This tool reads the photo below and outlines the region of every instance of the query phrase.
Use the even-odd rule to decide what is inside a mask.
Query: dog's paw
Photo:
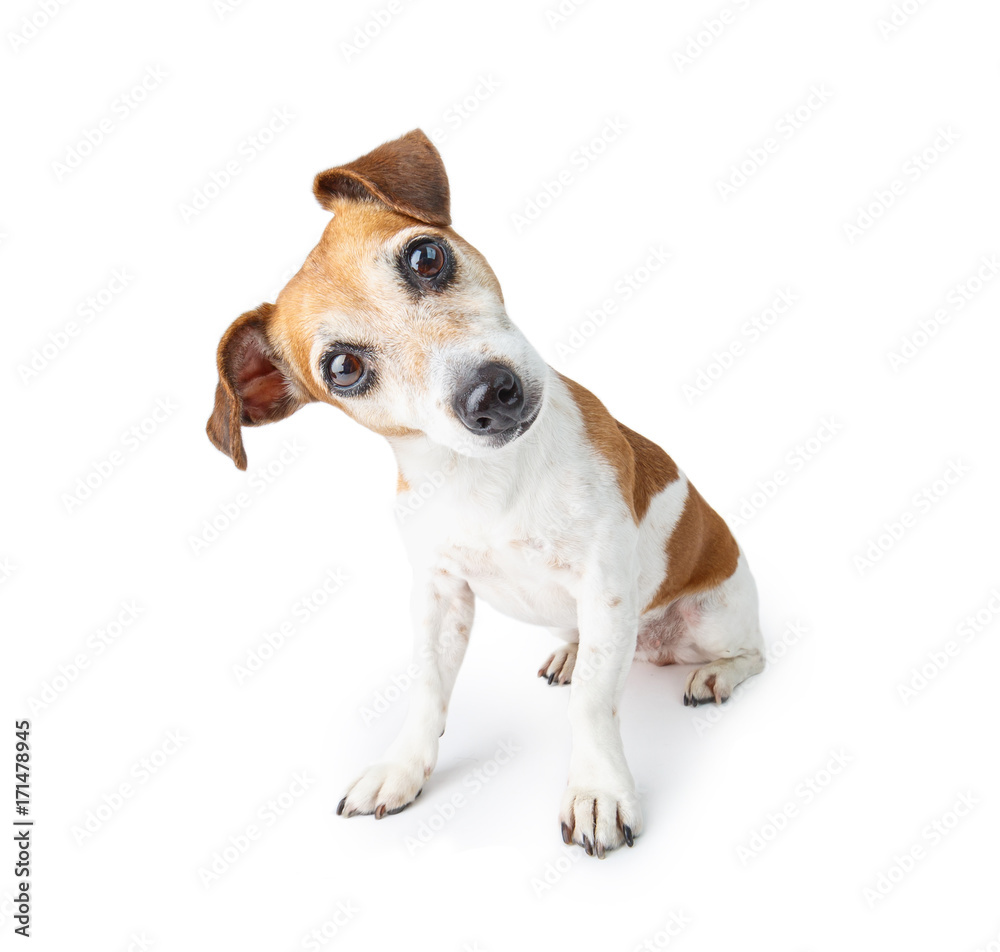
[[[555,651],[543,664],[538,673],[538,677],[546,678],[550,686],[554,683],[561,685],[569,684],[576,662],[578,644],[570,643]]]
[[[603,791],[592,788],[570,785],[564,794],[560,815],[562,838],[567,845],[574,843],[583,846],[588,855],[594,855],[603,859],[607,851],[625,845],[631,847],[642,829],[642,815],[638,799],[633,791]]]
[[[431,771],[417,761],[405,762],[389,762],[376,764],[370,767],[350,785],[347,793],[339,803],[336,813],[345,817],[374,814],[377,819],[400,812],[419,796],[424,782]]]
[[[731,679],[731,666],[727,658],[705,666],[696,670],[689,676],[683,698],[684,705],[695,707],[700,704],[711,703],[720,704],[728,700],[735,686]]]

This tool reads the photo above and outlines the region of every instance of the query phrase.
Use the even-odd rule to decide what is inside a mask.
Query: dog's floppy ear
[[[241,427],[258,425],[283,419],[312,399],[301,391],[284,368],[269,340],[267,325],[275,305],[266,303],[238,317],[223,335],[217,353],[219,380],[216,390],[214,408],[206,428],[210,440],[220,450],[229,456],[240,470],[247,469],[247,460],[242,440]]]
[[[420,129],[416,129],[397,139],[386,143],[347,165],[330,169],[317,175],[314,181],[314,193],[323,207],[333,212],[335,199],[344,198],[379,201],[396,211],[431,225],[446,226],[451,224],[449,185],[443,162],[436,148]]]

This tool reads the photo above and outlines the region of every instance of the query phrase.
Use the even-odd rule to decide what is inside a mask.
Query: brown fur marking
[[[288,369],[276,352],[270,337],[270,328],[275,306],[268,303],[242,315],[233,322],[222,337],[217,352],[218,381],[213,411],[206,426],[206,431],[212,443],[232,459],[240,470],[247,469],[247,460],[242,439],[241,426],[255,426],[285,418],[309,400],[290,379]]]
[[[654,597],[644,609],[644,613],[672,602],[680,596],[693,594],[716,587],[732,575],[736,570],[739,554],[738,546],[725,522],[706,502],[690,483],[683,511],[667,542],[667,573]]]
[[[314,183],[314,192],[321,205],[332,212],[338,199],[365,200],[374,199],[402,214],[428,224],[446,226],[451,223],[449,185],[443,162],[436,148],[421,130],[415,129],[398,139],[385,143],[355,161],[317,174]]]
[[[620,489],[637,525],[644,517],[654,496],[680,476],[675,463],[659,446],[615,420],[596,396],[571,379],[559,374],[560,378],[567,387],[583,418],[588,438],[598,453],[610,462],[615,469]]]

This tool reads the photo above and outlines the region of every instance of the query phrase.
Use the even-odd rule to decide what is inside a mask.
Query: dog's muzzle
[[[533,422],[536,412],[525,395],[524,387],[518,375],[501,363],[492,362],[477,367],[460,382],[453,403],[455,413],[466,428],[477,435],[499,437],[503,443],[521,434]]]

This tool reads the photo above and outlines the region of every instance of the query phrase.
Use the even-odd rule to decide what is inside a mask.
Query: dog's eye
[[[413,272],[423,278],[433,278],[441,272],[445,262],[445,252],[441,245],[431,240],[424,240],[412,246],[408,251],[408,264]]]
[[[355,384],[361,377],[364,372],[364,365],[358,356],[348,353],[337,353],[331,357],[328,367],[328,374],[330,382],[336,387],[349,387]]]

